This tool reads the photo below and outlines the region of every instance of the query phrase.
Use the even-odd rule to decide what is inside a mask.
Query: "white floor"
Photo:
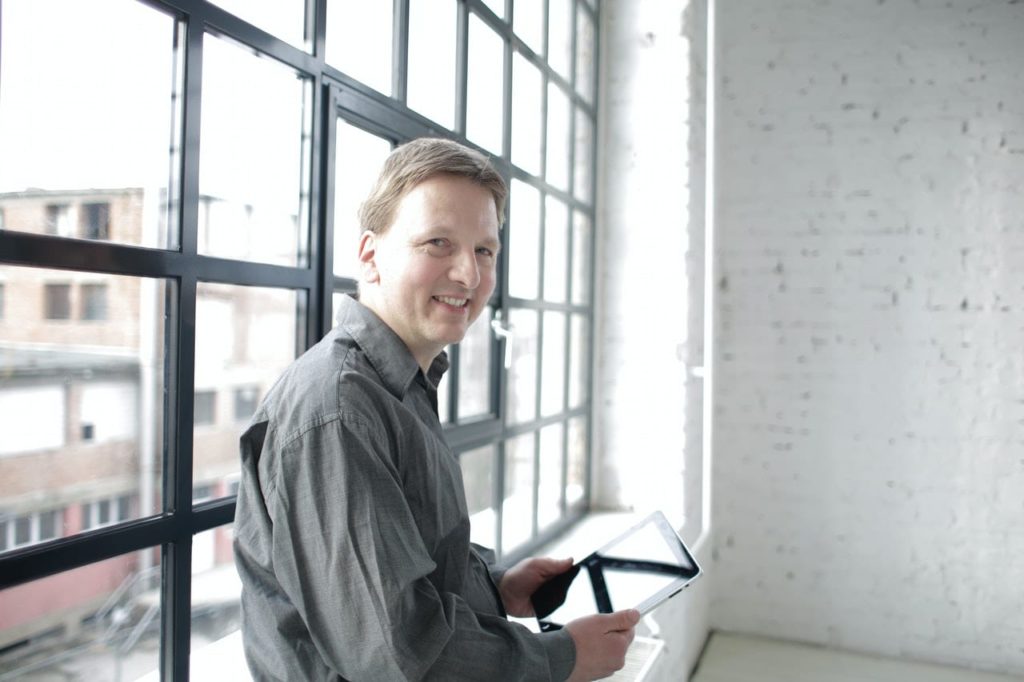
[[[960,669],[840,652],[818,647],[724,633],[714,633],[690,682],[1021,682],[1022,677],[990,674]]]

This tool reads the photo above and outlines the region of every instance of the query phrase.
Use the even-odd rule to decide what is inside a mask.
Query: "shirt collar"
[[[418,375],[422,375],[421,369],[409,349],[397,334],[372,311],[351,295],[344,295],[341,300],[336,320],[337,326],[344,329],[358,344],[390,392],[400,399],[404,398],[410,384]],[[449,367],[447,355],[443,350],[433,361],[424,378],[428,387],[435,390],[443,375]]]

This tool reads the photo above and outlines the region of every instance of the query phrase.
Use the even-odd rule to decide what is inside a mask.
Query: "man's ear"
[[[358,251],[358,259],[360,264],[362,281],[369,283],[374,283],[379,282],[380,276],[376,262],[377,235],[369,230],[365,230],[360,237]]]

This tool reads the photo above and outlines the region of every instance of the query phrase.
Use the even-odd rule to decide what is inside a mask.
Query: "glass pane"
[[[469,21],[468,52],[466,136],[472,141],[497,155],[502,155],[503,115],[503,76],[504,40],[472,12]]]
[[[517,423],[533,420],[536,416],[538,341],[538,315],[536,311],[525,309],[511,309],[509,318],[513,334],[512,340],[512,361],[508,376],[507,423]]]
[[[569,364],[570,369],[569,384],[569,409],[581,406],[589,396],[587,391],[589,364],[587,324],[587,318],[582,315],[571,315],[571,352]]]
[[[564,428],[562,423],[556,423],[543,428],[540,433],[540,450],[538,502],[538,530],[542,531],[562,517],[562,505],[563,440]]]
[[[158,669],[160,654],[160,553],[158,547],[117,557],[8,588],[0,592],[0,674],[3,679],[32,681],[65,680],[87,680],[100,682],[138,679]]]
[[[455,98],[457,31],[458,18],[456,0],[409,0],[409,32],[407,102],[409,107],[448,129],[455,129]]]
[[[563,312],[544,311],[542,373],[541,410],[545,417],[562,411],[565,394],[565,362],[566,316]]]
[[[513,16],[513,29],[515,34],[527,44],[538,55],[543,56],[544,13],[544,0],[515,0]]]
[[[579,305],[587,305],[590,300],[591,244],[592,234],[590,220],[586,214],[576,211],[573,215],[573,255],[572,278],[572,303]]]
[[[532,300],[538,297],[538,276],[540,264],[540,193],[535,187],[512,178],[510,191],[509,244],[509,296]]]
[[[297,344],[296,329],[304,320],[298,320],[300,297],[295,291],[200,282],[197,287],[196,322],[195,387],[197,397],[213,395],[213,415],[201,415],[205,420],[194,422],[194,455],[193,476],[195,501],[229,495],[231,484],[239,475],[238,439],[263,396],[295,357]]]
[[[86,529],[160,512],[165,361],[164,330],[170,292],[165,281],[81,272],[0,266],[0,277],[9,300],[0,329],[0,518],[19,519],[23,530],[5,549],[76,534]],[[81,319],[83,289],[103,283],[108,292],[104,319]],[[67,293],[69,315],[56,319],[46,317],[46,286],[58,286]],[[45,517],[53,512],[53,533],[46,538],[51,521]],[[117,504],[123,496],[129,504]]]
[[[567,508],[571,509],[579,505],[583,502],[586,483],[586,464],[587,442],[586,417],[575,417],[569,421],[568,438],[568,447],[567,478],[565,494]]]
[[[569,142],[570,124],[568,98],[558,86],[550,82],[548,88],[546,176],[547,181],[554,186],[564,190],[568,189]]]
[[[513,56],[512,138],[511,156],[512,162],[528,173],[537,176],[541,174],[542,134],[542,102],[543,88],[540,70],[517,52]]]
[[[502,506],[502,553],[508,553],[528,540],[532,535],[534,511],[534,469],[535,433],[529,433],[507,441],[505,445],[505,488]]]
[[[548,30],[548,63],[557,72],[568,81],[571,77],[570,69],[572,62],[572,44],[573,4],[572,0],[548,0],[549,5]]]
[[[595,72],[595,36],[594,23],[589,13],[580,5],[577,12],[576,77],[575,86],[578,93],[589,103],[594,104]]]
[[[556,302],[565,302],[567,297],[568,281],[568,207],[556,197],[548,196],[546,200],[545,231],[544,300]]]
[[[210,0],[215,4],[261,29],[293,45],[309,51],[312,43],[307,39],[305,29],[305,0]]]
[[[358,242],[361,232],[358,216],[359,206],[367,197],[391,148],[390,141],[369,133],[338,119],[336,125],[334,232],[334,275],[358,279]]]
[[[182,49],[180,28],[172,18],[138,2],[83,3],[69,0],[45,2],[0,2],[0,209],[4,229],[83,239],[103,240],[159,248],[176,248],[179,242],[174,215],[178,194],[176,171],[180,147]],[[46,44],[60,49],[42,49]]]
[[[496,458],[496,446],[490,445],[462,453],[459,458],[464,483],[467,506],[471,524],[471,540],[488,548],[496,548],[497,514],[494,502],[494,474]]]
[[[485,415],[491,412],[491,340],[492,336],[491,329],[492,309],[488,306],[469,329],[463,340],[459,345],[459,384],[458,417],[461,420],[471,417]]]
[[[190,656],[190,680],[236,679],[246,670],[240,628],[240,607],[241,583],[235,567],[232,544],[233,538],[233,525],[227,525],[194,535],[192,545],[191,625]]]
[[[310,112],[308,84],[293,70],[232,43],[207,34],[204,38],[198,250],[201,254],[285,265],[304,265],[308,206],[307,169]]]
[[[340,2],[336,0],[327,4],[327,14],[325,52],[325,61],[348,75],[386,95],[390,95],[392,91],[393,2]]]
[[[576,109],[576,116],[574,166],[573,189],[574,195],[582,201],[589,203],[592,197],[593,171],[594,133],[592,119],[581,109]]]

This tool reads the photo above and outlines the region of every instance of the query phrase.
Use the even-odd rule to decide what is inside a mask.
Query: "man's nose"
[[[456,255],[449,273],[450,278],[454,281],[468,289],[475,289],[478,285],[480,281],[480,274],[475,252],[471,251],[461,251]]]

